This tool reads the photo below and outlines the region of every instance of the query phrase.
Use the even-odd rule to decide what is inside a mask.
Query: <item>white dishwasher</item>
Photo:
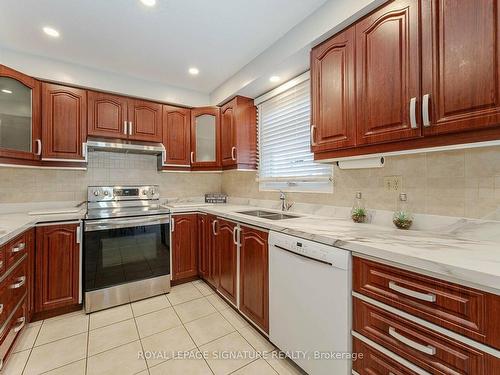
[[[352,274],[350,253],[344,250],[276,232],[271,231],[269,237],[269,339],[310,375],[346,375],[351,373],[351,360],[344,353],[351,353],[351,299],[351,280]],[[334,357],[344,355],[343,360]]]

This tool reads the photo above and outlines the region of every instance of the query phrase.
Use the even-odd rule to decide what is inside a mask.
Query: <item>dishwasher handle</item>
[[[273,244],[273,246],[279,249],[290,253],[297,256],[313,261],[331,266],[333,266],[334,265],[330,262],[322,260],[307,256],[308,255],[301,254],[285,248],[279,245]]]

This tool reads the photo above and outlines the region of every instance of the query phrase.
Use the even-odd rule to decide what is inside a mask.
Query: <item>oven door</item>
[[[170,215],[152,215],[152,216],[98,220],[86,220],[84,224],[84,289],[86,293],[116,286],[164,276],[168,281],[170,277]]]

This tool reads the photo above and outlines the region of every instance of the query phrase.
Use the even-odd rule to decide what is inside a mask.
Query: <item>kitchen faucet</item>
[[[288,201],[286,199],[286,194],[282,191],[280,190],[280,198],[281,204],[280,202],[281,211],[287,211],[293,206],[294,202]]]

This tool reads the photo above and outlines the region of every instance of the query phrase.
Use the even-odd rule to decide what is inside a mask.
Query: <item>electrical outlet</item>
[[[384,190],[388,192],[401,192],[402,190],[402,185],[403,183],[402,176],[387,176],[385,177],[384,178]]]

